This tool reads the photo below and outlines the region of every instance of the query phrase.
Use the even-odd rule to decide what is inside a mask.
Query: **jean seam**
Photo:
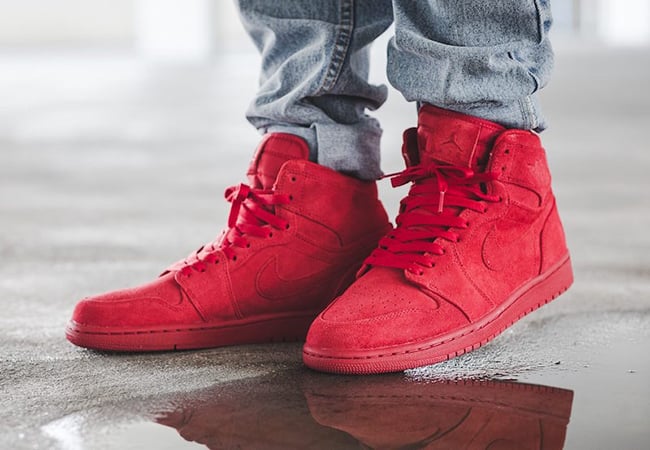
[[[342,0],[340,4],[339,14],[340,18],[338,26],[338,31],[329,64],[322,82],[316,92],[316,94],[331,90],[338,80],[343,68],[349,49],[351,43],[354,26],[354,0]]]
[[[539,126],[539,122],[537,116],[535,112],[535,108],[533,104],[532,99],[529,94],[520,101],[522,111],[523,119],[527,125],[526,129],[535,129]]]

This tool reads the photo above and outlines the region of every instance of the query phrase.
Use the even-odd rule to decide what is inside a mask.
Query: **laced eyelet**
[[[494,203],[499,197],[492,192],[491,182],[503,177],[510,168],[507,157],[502,165],[486,170],[476,171],[466,167],[433,163],[412,165],[402,172],[389,175],[392,186],[397,187],[411,183],[408,196],[400,202],[400,213],[397,218],[395,227],[386,237],[382,238],[381,243],[365,263],[371,266],[379,266],[403,268],[409,276],[418,277],[426,276],[434,270],[434,260],[438,260],[440,255],[448,255],[465,246],[464,237],[471,238],[470,231],[462,231],[478,224],[477,215],[488,211],[488,203]],[[459,210],[458,214],[446,214],[450,208]],[[436,214],[441,214],[430,220],[424,214]],[[465,210],[469,213],[461,215]],[[441,243],[447,247],[443,249]]]
[[[183,259],[180,275],[188,277],[196,272],[203,273],[210,270],[210,264],[219,264],[217,257],[217,250],[226,250],[218,256],[225,264],[238,259],[233,251],[233,247],[244,248],[252,248],[252,242],[247,238],[246,234],[262,237],[266,236],[273,237],[273,229],[281,229],[288,222],[278,216],[271,206],[287,204],[289,200],[293,199],[293,195],[276,192],[272,189],[264,189],[251,187],[245,184],[227,188],[225,194],[227,201],[232,204],[228,218],[228,228],[221,233],[218,238],[195,251],[191,258]],[[297,176],[290,175],[293,182],[297,181]]]
[[[423,276],[424,274],[424,270],[419,267],[410,267],[406,269],[408,272],[415,276]]]

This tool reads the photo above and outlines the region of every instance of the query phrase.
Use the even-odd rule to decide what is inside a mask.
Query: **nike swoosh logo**
[[[261,267],[256,278],[256,290],[261,297],[271,301],[280,301],[306,295],[317,289],[323,291],[330,291],[333,283],[337,289],[340,282],[341,270],[333,270],[332,265],[316,259],[310,259],[308,263],[310,269],[306,270],[304,258],[300,258],[301,262],[282,260],[275,256],[268,259]]]
[[[509,220],[501,220],[494,224],[488,232],[484,240],[482,248],[482,258],[484,263],[490,270],[497,271],[502,271],[517,265],[519,259],[524,259],[530,261],[530,256],[539,253],[539,236],[534,236],[533,227],[529,224],[524,224]],[[516,258],[517,255],[527,255],[526,258]]]

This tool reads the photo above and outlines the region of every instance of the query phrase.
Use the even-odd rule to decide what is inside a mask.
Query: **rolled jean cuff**
[[[382,131],[378,121],[370,117],[364,117],[360,122],[353,124],[315,123],[308,127],[281,125],[275,125],[266,129],[266,133],[277,132],[289,133],[304,138],[310,148],[310,160],[339,172],[354,176],[363,180],[375,180],[380,178],[383,174],[380,168],[380,142]]]

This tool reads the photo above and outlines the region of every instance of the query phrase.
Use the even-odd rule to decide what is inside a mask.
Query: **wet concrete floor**
[[[86,295],[143,282],[202,242],[210,241],[225,222],[227,204],[220,198],[224,187],[239,181],[258,138],[242,118],[256,79],[254,54],[224,55],[208,66],[152,67],[120,55],[0,56],[0,302],[0,449],[348,448],[647,449],[650,438],[650,161],[647,138],[650,115],[650,60],[646,49],[621,51],[559,50],[555,80],[543,96],[552,127],[544,135],[576,273],[576,283],[568,293],[524,319],[484,348],[446,363],[392,375],[373,377],[338,377],[314,373],[300,365],[300,344],[276,344],[160,354],[105,354],[74,348],[63,337],[63,328],[76,301]],[[399,170],[400,131],[414,122],[414,109],[393,92],[387,106],[377,114],[384,125],[383,164],[387,172]],[[380,194],[392,213],[404,191],[393,191],[384,181]]]

